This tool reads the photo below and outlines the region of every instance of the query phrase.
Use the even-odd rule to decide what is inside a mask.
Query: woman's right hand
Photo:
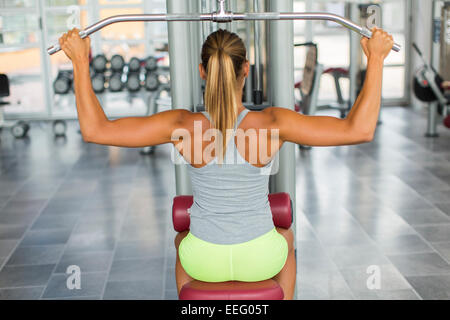
[[[392,49],[394,42],[393,37],[382,29],[374,28],[370,31],[372,31],[372,37],[369,39],[364,36],[361,40],[361,45],[365,54],[368,59],[372,56],[379,57],[384,60],[389,54]]]

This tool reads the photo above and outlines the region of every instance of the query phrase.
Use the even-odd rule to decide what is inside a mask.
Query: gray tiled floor
[[[84,144],[78,135],[76,123],[70,123],[67,139],[53,139],[49,127],[32,125],[29,139],[15,140],[6,131],[0,135],[0,299],[177,299],[174,275],[175,252],[173,241],[175,235],[170,222],[171,200],[175,193],[174,171],[170,161],[170,147],[159,147],[152,157],[144,157],[135,149],[124,149]],[[314,148],[309,151],[297,151],[297,273],[298,299],[450,299],[450,131],[440,128],[441,137],[437,140],[424,138],[426,114],[401,108],[385,108],[382,115],[383,124],[378,128],[374,142],[364,145],[334,148]],[[81,290],[68,290],[66,269],[71,265],[78,265],[82,271]],[[381,276],[379,289],[371,290],[366,286],[373,266],[377,267]]]

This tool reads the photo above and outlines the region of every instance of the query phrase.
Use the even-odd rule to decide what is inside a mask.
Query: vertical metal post
[[[438,102],[434,102],[429,104],[428,110],[427,125],[427,130],[425,136],[432,138],[439,136],[437,131],[438,109]],[[436,69],[440,68],[439,67],[440,53],[440,47],[439,49],[440,44],[439,42],[435,42],[433,38],[433,34],[430,34],[431,42],[431,58],[430,65]],[[434,23],[435,19],[440,19],[441,13],[441,8],[442,4],[441,2],[437,3],[437,1],[432,1],[432,20]],[[433,25],[432,30],[433,31]]]
[[[147,23],[144,23],[145,33],[144,35],[145,39],[145,48],[146,56],[154,55],[155,51],[154,48],[154,44],[153,40],[154,36],[154,28],[151,24]],[[143,4],[143,12],[147,12],[150,13],[153,7],[153,1],[145,1]]]
[[[245,22],[246,30],[246,44],[247,50],[248,60],[251,61],[250,54],[252,41],[251,43],[252,34],[251,36],[251,30],[252,24],[249,20]],[[245,101],[247,102],[251,102],[252,100],[252,91],[253,93],[252,83],[251,78],[252,80],[252,76],[251,69],[249,75],[246,80],[245,91]],[[250,1],[252,0],[245,0],[245,10],[246,12],[250,12],[250,7],[251,9]]]
[[[44,100],[46,104],[46,117],[51,117],[53,112],[54,107],[53,98],[53,89],[51,77],[51,65],[49,56],[46,53],[46,49],[48,42],[48,33],[46,19],[46,13],[43,1],[38,1],[38,11],[40,19],[41,28],[41,32],[39,33],[40,39],[40,55],[42,75],[44,82],[45,93]]]
[[[349,90],[349,104],[352,105],[356,101],[357,91],[357,79],[359,68],[358,58],[359,38],[360,36],[355,32],[349,31],[350,42],[349,49],[349,54],[350,58],[349,65],[349,83],[350,81]],[[349,16],[350,20],[355,21],[359,21],[360,19],[358,7],[358,4],[354,3],[349,3]]]
[[[306,20],[305,23],[305,42],[313,42],[314,35],[313,28],[313,21],[311,20]],[[313,0],[305,0],[305,12],[313,12]]]
[[[90,17],[92,22],[101,20],[100,19],[100,7],[98,3],[98,0],[92,0],[94,1],[89,1],[90,7],[91,5],[89,12],[90,16],[92,14]],[[92,51],[93,55],[100,54],[102,53],[101,42],[101,32],[94,34],[91,37],[92,43],[91,41]]]
[[[190,22],[168,22],[169,53],[170,63],[171,92],[173,109],[186,109],[191,110],[193,106],[192,67],[191,49]],[[177,195],[188,195],[192,194],[192,189],[189,175],[187,165],[175,165],[176,187],[176,191]],[[167,13],[189,13],[189,1],[167,0]]]
[[[255,82],[255,87],[253,91],[253,102],[256,104],[260,104],[264,101],[259,101],[263,99],[262,95],[261,72],[261,53],[260,30],[260,21],[256,20],[254,22],[254,57],[255,61],[254,70],[255,74],[254,76]],[[254,11],[255,13],[259,12],[259,0],[253,0],[254,6]]]
[[[268,43],[269,60],[269,82],[271,104],[275,106],[283,107],[294,110],[294,64],[293,53],[294,49],[293,44],[293,21],[269,21]],[[289,193],[293,204],[294,219],[292,227],[295,235],[296,229],[296,188],[295,173],[296,169],[295,162],[295,145],[291,143],[285,143],[280,151],[278,161],[279,165],[277,174],[272,177],[274,190],[270,192],[285,192]],[[268,11],[277,12],[289,12],[293,11],[293,0],[267,0]]]
[[[413,68],[407,67],[412,65],[412,50],[407,50],[406,48],[411,48],[412,38],[413,34],[412,23],[413,19],[412,15],[412,11],[413,1],[405,1],[406,12],[405,17],[404,25],[405,27],[404,32],[405,36],[405,50],[403,50],[405,57],[405,73],[404,78],[405,88],[404,95],[403,99],[406,101],[407,105],[411,105],[411,98],[410,94],[411,90],[411,83],[410,79]]]
[[[201,42],[200,36],[201,32],[201,24],[195,21],[190,23],[190,31],[191,41],[190,41],[192,64],[191,62],[192,70],[191,74],[192,78],[193,100],[194,111],[196,111],[196,106],[202,103],[202,98],[201,81],[198,67],[200,62]],[[200,13],[199,1],[189,1],[190,5],[190,13]]]

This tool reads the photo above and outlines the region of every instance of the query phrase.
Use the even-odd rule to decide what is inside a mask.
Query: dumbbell
[[[145,87],[147,91],[156,91],[158,88],[160,84],[159,80],[158,75],[153,73],[147,72],[145,80]]]
[[[157,69],[157,65],[158,61],[155,57],[151,56],[149,56],[145,61],[145,68],[146,70],[151,72],[156,70]]]
[[[135,92],[139,91],[141,87],[140,74],[138,73],[128,73],[127,78],[126,85],[127,89],[131,92]]]
[[[60,71],[57,76],[53,84],[54,92],[57,94],[66,94],[69,92],[72,85],[72,72],[68,71]]]
[[[123,57],[120,55],[117,54],[113,56],[110,61],[111,68],[113,72],[122,72],[125,65],[125,61]]]
[[[141,67],[141,62],[138,58],[134,57],[132,58],[131,58],[128,64],[129,73],[130,72],[139,72]]]
[[[95,93],[100,93],[104,92],[105,88],[105,75],[102,73],[96,73],[92,78],[92,86]]]
[[[109,79],[109,90],[112,92],[118,92],[123,90],[124,86],[124,84],[122,80],[122,73],[117,72],[117,73],[112,74],[112,75]]]
[[[106,55],[100,54],[94,57],[92,61],[92,66],[95,72],[100,73],[102,73],[106,71],[108,61],[105,56]]]

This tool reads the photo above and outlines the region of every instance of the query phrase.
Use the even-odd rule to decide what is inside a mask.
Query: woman
[[[274,227],[268,201],[268,175],[261,174],[261,169],[271,168],[272,159],[285,142],[314,146],[332,146],[356,144],[372,141],[379,113],[381,98],[383,62],[393,46],[393,38],[382,30],[374,29],[372,39],[363,38],[360,42],[368,60],[366,79],[362,90],[346,119],[322,116],[305,116],[285,108],[271,107],[259,112],[249,112],[242,104],[243,89],[250,67],[243,41],[235,34],[222,30],[212,33],[203,44],[199,69],[201,78],[206,80],[205,103],[207,113],[194,113],[187,110],[173,110],[159,113],[148,117],[130,117],[111,121],[107,119],[92,89],[89,71],[90,38],[80,39],[78,30],[74,29],[60,38],[59,44],[73,64],[77,108],[82,136],[86,142],[125,147],[141,147],[172,143],[188,163],[193,187],[194,203],[191,209],[191,230],[177,235],[175,242],[177,250],[176,273],[178,292],[186,282],[196,279],[203,281],[215,282],[232,280],[245,281],[258,281],[272,278],[279,283],[285,294],[285,299],[293,299],[296,274],[293,232],[289,230]],[[258,133],[259,137],[256,141],[248,138],[252,135],[238,135],[237,131]],[[232,155],[237,155],[240,164],[229,162]],[[259,149],[269,150],[266,157]],[[173,134],[181,130],[185,133],[181,135]]]

